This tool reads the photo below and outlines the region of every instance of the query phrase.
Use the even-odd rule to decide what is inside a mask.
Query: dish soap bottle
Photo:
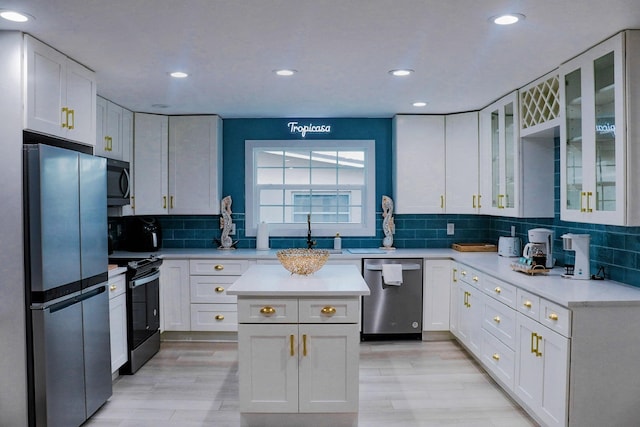
[[[334,239],[334,250],[341,250],[341,238],[338,232],[336,235]]]

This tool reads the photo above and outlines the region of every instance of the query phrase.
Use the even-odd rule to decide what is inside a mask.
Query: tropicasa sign
[[[290,133],[295,134],[300,134],[304,138],[307,133],[331,133],[331,125],[318,125],[311,123],[303,125],[296,121],[292,121],[287,123]]]

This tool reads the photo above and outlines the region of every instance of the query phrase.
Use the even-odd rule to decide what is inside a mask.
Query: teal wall
[[[640,287],[640,227],[619,227],[565,222],[559,219],[559,139],[555,140],[555,218],[530,218],[522,219],[476,215],[395,215],[396,231],[393,245],[398,248],[437,248],[450,247],[453,242],[496,242],[499,236],[509,234],[512,225],[516,227],[516,234],[526,242],[528,229],[538,227],[552,228],[555,232],[554,248],[558,266],[573,262],[572,253],[563,251],[560,236],[565,233],[589,233],[591,237],[591,265],[593,274],[603,265],[607,278]],[[224,121],[223,166],[223,196],[232,195],[232,216],[237,228],[236,239],[240,248],[255,248],[255,238],[245,236],[244,160],[244,141],[250,139],[300,139],[303,144],[302,137],[289,134],[287,123],[292,119],[228,119]],[[391,119],[296,119],[301,123],[310,122],[332,125],[332,134],[309,134],[304,140],[309,141],[316,139],[372,139],[376,141],[376,196],[379,201],[384,193],[392,196]],[[163,231],[163,246],[173,248],[217,248],[215,240],[220,237],[219,220],[217,216],[169,216],[159,218]],[[377,214],[376,237],[343,237],[343,248],[376,247],[381,245],[383,234],[381,228],[382,219],[380,210]],[[271,248],[304,247],[304,238],[271,238]],[[318,238],[318,248],[331,248],[333,243],[331,238]],[[446,225],[449,221],[455,223],[455,236],[446,236]],[[424,165],[428,168],[428,158]]]

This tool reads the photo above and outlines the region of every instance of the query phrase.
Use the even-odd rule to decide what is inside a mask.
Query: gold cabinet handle
[[[476,195],[473,195],[472,198],[472,208],[474,208],[475,210],[476,206]]]
[[[218,264],[214,266],[214,269],[217,271],[222,271],[224,269],[224,265],[223,265]]]
[[[528,301],[528,300],[523,303],[524,307],[529,308],[529,310],[532,306],[532,305],[531,301]]]
[[[479,277],[478,276],[475,276],[471,279],[475,282],[478,282],[479,281]]]
[[[584,198],[586,194],[585,192],[581,192],[580,195],[580,211],[582,212],[586,212],[586,208],[585,210],[583,203],[583,198]]]
[[[536,357],[541,357],[542,355],[539,348],[540,342],[542,338],[542,336],[532,331],[531,336],[531,353],[535,353]]]
[[[501,289],[500,287],[496,287],[494,290],[495,293],[499,294],[501,293]]]
[[[219,314],[215,316],[215,319],[218,320],[224,320],[225,316],[224,318],[224,315]]]
[[[307,356],[307,335],[305,334],[303,334],[303,356]]]
[[[469,297],[472,295],[469,292],[465,291],[464,296],[464,305],[468,308],[472,307],[471,306],[469,302]]]
[[[116,291],[117,289],[117,285],[110,285],[110,291]]]
[[[290,355],[293,356],[295,355],[294,340],[294,334],[290,335]]]
[[[478,195],[478,209],[481,209],[481,195]]]
[[[552,313],[548,316],[549,318],[549,319],[553,321],[557,321],[559,317],[558,316],[556,313]]]
[[[170,209],[173,209],[174,207],[174,196],[170,196]]]
[[[444,209],[444,197],[442,194],[440,197],[440,205],[441,209]]]
[[[219,293],[224,292],[225,289],[222,287],[219,286],[215,288],[215,292]]]
[[[329,306],[325,306],[320,310],[322,314],[328,316],[333,316],[335,313],[336,315],[336,309],[333,307]]]
[[[67,126],[69,130],[71,130],[75,128],[75,110],[71,109],[68,109],[67,112]],[[69,124],[69,122],[68,117],[71,116],[71,124]]]
[[[594,211],[593,210],[590,206],[590,199],[593,195],[593,193],[592,192],[588,192],[586,193],[587,199],[587,205],[586,212],[590,213]]]
[[[276,313],[276,309],[270,306],[265,306],[260,309],[260,313],[266,316],[270,316]]]
[[[493,319],[494,322],[499,324],[501,320],[499,316],[495,316]]]
[[[167,197],[165,196],[163,196],[163,209],[166,209],[167,207]]]
[[[104,151],[109,151],[109,138],[108,136],[104,136]]]
[[[500,209],[504,209],[504,206],[502,200],[504,199],[504,195],[503,194],[499,194],[498,197],[498,204],[497,208]]]
[[[452,278],[453,282],[457,282],[458,281],[457,276],[457,272],[458,270],[454,268],[452,271],[453,278],[452,276]]]
[[[66,107],[61,108],[63,117],[61,117],[61,127],[63,128],[67,128],[68,126],[68,115],[69,117],[68,108]]]
[[[498,353],[494,353],[492,356],[493,359],[497,361],[501,360],[500,359],[500,355]]]

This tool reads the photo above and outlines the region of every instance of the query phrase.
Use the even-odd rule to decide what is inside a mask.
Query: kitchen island
[[[356,266],[348,265],[328,265],[309,276],[292,275],[280,265],[252,265],[227,291],[227,295],[238,295],[239,393],[240,397],[241,426],[282,426],[310,425],[319,426],[357,426],[359,383],[359,325],[361,295],[369,295],[369,289]]]

